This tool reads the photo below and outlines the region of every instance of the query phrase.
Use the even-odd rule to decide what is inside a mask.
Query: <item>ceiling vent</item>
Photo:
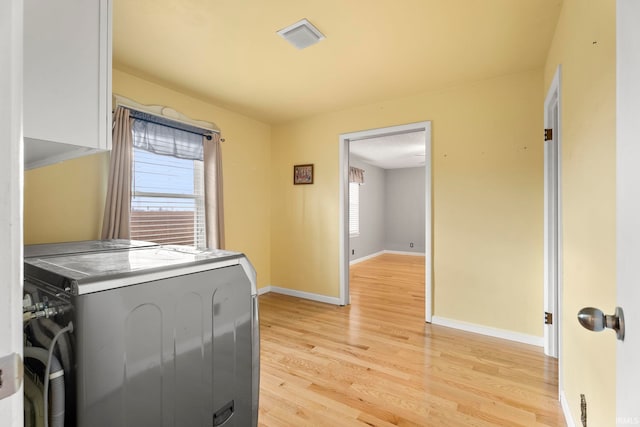
[[[299,50],[317,43],[326,37],[321,32],[306,19],[302,19],[302,20],[276,32]]]

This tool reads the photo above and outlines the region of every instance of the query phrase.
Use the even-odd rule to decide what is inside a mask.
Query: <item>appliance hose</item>
[[[65,403],[65,395],[64,372],[62,366],[56,357],[50,354],[46,349],[38,347],[24,347],[24,357],[38,360],[46,367],[45,374],[44,399],[43,397],[44,411],[43,409],[45,426],[48,426],[48,395],[47,391],[49,384],[49,378],[51,375],[51,392],[52,396],[51,403],[51,411],[52,427],[64,427]],[[54,371],[48,375],[48,370]]]
[[[70,340],[70,336],[68,334],[64,336],[61,336],[57,344],[58,355],[59,359],[62,364],[65,374],[69,381],[73,381],[73,365],[72,356],[73,352]],[[54,336],[60,332],[61,326],[50,319],[43,318],[33,323],[39,323],[45,330],[49,332],[50,336]],[[44,348],[50,348],[47,344]],[[52,342],[49,339],[49,344]]]
[[[44,427],[49,427],[47,412],[48,392],[49,378],[51,367],[51,361],[53,357],[53,352],[57,341],[60,337],[64,333],[73,331],[73,325],[71,321],[67,326],[63,328],[56,334],[52,340],[51,345],[48,352],[48,357],[45,371],[44,380],[44,388],[45,420]],[[62,408],[63,413],[62,417],[63,421],[63,425],[56,424],[51,427],[64,427],[64,402]],[[53,415],[52,420],[53,422]]]

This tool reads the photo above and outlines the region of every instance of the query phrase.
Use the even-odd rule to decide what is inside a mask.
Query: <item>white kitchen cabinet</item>
[[[111,0],[24,0],[24,120],[25,168],[29,169],[96,152],[111,149]]]

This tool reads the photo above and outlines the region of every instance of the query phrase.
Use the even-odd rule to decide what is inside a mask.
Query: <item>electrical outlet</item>
[[[352,252],[352,255],[355,255],[355,251],[353,248],[351,252]]]
[[[410,248],[412,248],[414,247],[414,243],[412,242],[410,242],[410,246],[409,244]]]

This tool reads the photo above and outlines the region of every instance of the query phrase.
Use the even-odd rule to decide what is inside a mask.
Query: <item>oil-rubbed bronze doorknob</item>
[[[591,307],[587,307],[580,310],[578,314],[578,321],[583,327],[589,330],[598,332],[607,328],[615,330],[617,335],[617,339],[624,341],[624,316],[622,308],[616,307],[614,315],[606,315],[599,309]]]

